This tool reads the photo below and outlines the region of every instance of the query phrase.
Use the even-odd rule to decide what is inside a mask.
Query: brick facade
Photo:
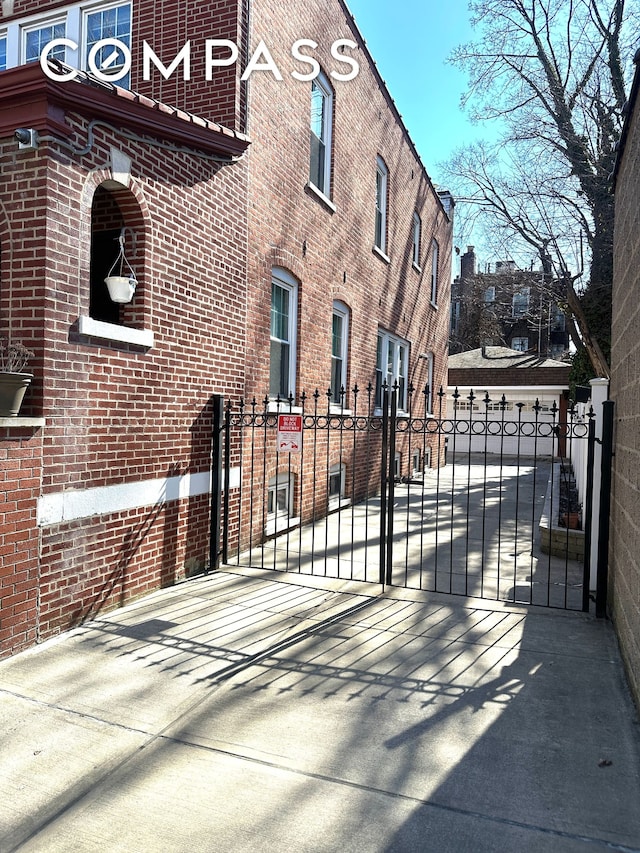
[[[101,611],[203,568],[208,557],[211,396],[216,392],[233,401],[264,397],[269,387],[271,280],[274,267],[284,269],[298,284],[296,399],[330,385],[332,302],[339,299],[349,310],[348,388],[344,406],[353,405],[352,387],[375,383],[377,331],[398,335],[409,347],[408,379],[420,390],[427,380],[424,352],[434,353],[433,386],[445,385],[452,227],[450,210],[436,192],[341,0],[315,0],[286,6],[269,0],[252,3],[251,31],[247,30],[247,2],[165,2],[160,16],[153,0],[134,3],[132,88],[157,101],[94,90],[91,110],[83,102],[86,83],[48,84],[41,92],[48,109],[20,113],[43,137],[37,151],[19,151],[11,133],[17,112],[0,113],[0,242],[1,250],[0,329],[35,349],[34,380],[22,414],[44,417],[47,425],[24,441],[34,454],[42,447],[41,485],[37,486],[38,528],[31,523],[30,533],[39,543],[39,615],[31,610],[19,629],[26,642],[53,635]],[[335,38],[354,39],[361,72],[353,82],[333,81],[332,172],[329,204],[308,186],[311,83],[294,80],[290,46],[302,36],[319,42],[315,54],[325,73],[345,69],[329,52]],[[91,259],[96,236],[123,227],[126,251],[139,281],[133,302],[116,310],[122,338],[114,340],[90,314]],[[191,36],[193,77],[203,77],[200,52],[205,37],[227,38],[239,44],[241,61],[208,84],[140,79],[134,45],[145,37],[167,64]],[[388,165],[387,257],[373,251],[377,157]],[[258,72],[245,84],[239,80],[244,60],[262,37],[268,42],[285,79]],[[223,165],[215,158],[240,155],[246,144],[239,135],[203,125],[200,117],[248,134],[252,145],[240,161]],[[423,221],[419,269],[412,264],[412,216],[418,210]],[[434,239],[439,244],[437,306],[431,303],[431,253]],[[16,0],[13,17],[65,6]],[[5,561],[2,582],[18,584]],[[297,496],[301,506],[310,506],[309,496]],[[190,113],[175,115],[164,103]],[[31,540],[22,556],[32,558]],[[15,648],[7,638],[2,654]]]
[[[615,401],[616,411],[609,567],[609,601],[633,693],[640,707],[640,488],[640,186],[640,101],[638,94],[640,87],[640,74],[637,69],[616,174],[615,193],[616,199],[614,257],[611,375],[610,397]]]

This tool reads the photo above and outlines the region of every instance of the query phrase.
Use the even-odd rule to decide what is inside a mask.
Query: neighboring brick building
[[[32,419],[1,423],[0,575],[2,655],[68,628],[100,610],[201,569],[208,558],[211,397],[216,392],[234,401],[286,392],[298,405],[301,393],[332,387],[333,406],[342,411],[353,404],[353,386],[377,385],[397,382],[404,397],[410,387],[445,385],[452,201],[437,195],[351,18],[340,0],[287,3],[253,1],[249,32],[246,0],[188,3],[189,12],[148,0],[103,4],[14,1],[0,22],[0,172],[0,332],[34,349],[34,381],[21,414]],[[139,96],[84,75],[71,82],[52,82],[26,54],[61,34],[79,41],[106,35],[112,23],[118,38],[129,42],[134,60],[127,83]],[[139,283],[132,303],[120,307],[105,298],[103,282],[121,237]],[[155,71],[144,81],[139,47],[145,38],[167,67],[191,37],[192,82]],[[219,38],[238,45],[239,62],[215,70],[205,83],[204,38]],[[315,82],[293,78],[311,68],[291,56],[290,47],[302,37],[314,39],[322,72]],[[261,38],[267,41],[284,79],[263,70],[239,79]],[[33,127],[41,135],[38,148],[19,149],[14,130]],[[349,82],[331,76],[350,72],[345,56],[357,58],[361,72]],[[355,46],[330,53],[335,39],[354,40]],[[267,472],[277,490],[279,471]]]
[[[566,291],[560,282],[550,283],[541,271],[519,270],[513,261],[497,261],[493,271],[477,272],[474,246],[470,246],[460,259],[460,274],[452,283],[450,354],[476,349],[479,346],[506,346],[511,349],[558,359],[569,352],[569,335],[564,314],[559,305],[566,297]]]
[[[615,221],[611,374],[610,396],[615,402],[616,410],[609,564],[609,607],[617,632],[630,683],[636,702],[640,707],[640,357],[640,74],[638,53],[635,58],[636,68],[615,174]]]

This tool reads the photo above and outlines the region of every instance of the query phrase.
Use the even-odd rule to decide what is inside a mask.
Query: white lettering
[[[131,53],[127,45],[118,39],[107,38],[99,41],[93,45],[89,52],[87,62],[89,71],[97,77],[101,81],[109,83],[122,79],[130,72],[132,60]],[[96,59],[99,52],[106,46],[112,46],[113,50],[101,59],[99,68],[96,63]],[[104,73],[105,69],[112,68],[118,62],[122,56],[122,67],[118,70],[114,72]]]
[[[151,63],[158,69],[166,81],[173,74],[180,63],[184,64],[182,78],[185,82],[190,80],[190,61],[191,57],[190,48],[190,41],[187,41],[168,68],[162,62],[150,46],[147,41],[143,41],[143,79],[148,82],[151,78]]]
[[[278,81],[282,81],[283,78],[265,43],[261,40],[253,54],[244,72],[241,77],[241,81],[246,81],[254,71],[270,71]],[[265,62],[260,64],[259,60],[264,57]]]
[[[331,76],[335,79],[342,82],[347,82],[354,79],[358,75],[360,68],[359,63],[352,57],[341,54],[340,49],[344,47],[351,49],[357,49],[357,43],[348,39],[340,39],[333,42],[331,49],[331,55],[341,63],[349,65],[352,70],[348,73],[344,74],[336,71],[331,71]]]
[[[226,39],[209,39],[205,41],[206,55],[205,79],[210,82],[213,78],[213,67],[223,67],[232,65],[237,61],[238,55],[238,46],[233,42]],[[213,59],[213,51],[217,48],[224,48],[229,50],[229,56],[221,59]]]
[[[290,73],[297,81],[305,82],[314,80],[320,74],[320,66],[317,60],[300,52],[301,47],[309,47],[314,50],[319,46],[316,42],[310,39],[299,39],[293,45],[291,51],[292,56],[297,60],[311,66],[312,70],[305,74],[295,70]]]
[[[75,79],[77,75],[77,70],[73,69],[68,72],[57,72],[48,65],[49,54],[59,46],[69,47],[73,51],[77,51],[78,45],[70,39],[60,38],[51,41],[45,45],[40,55],[40,66],[47,77],[55,81],[67,81]]]

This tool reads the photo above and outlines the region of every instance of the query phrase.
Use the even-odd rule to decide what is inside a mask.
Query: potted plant
[[[27,388],[33,378],[33,374],[23,372],[29,361],[35,354],[20,343],[16,343],[0,339],[0,417],[17,417]]]
[[[118,254],[105,280],[111,300],[114,302],[123,304],[131,302],[133,298],[137,284],[135,274],[124,253],[124,237],[122,233],[118,239],[120,248]]]

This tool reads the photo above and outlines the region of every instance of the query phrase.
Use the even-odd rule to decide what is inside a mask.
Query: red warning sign
[[[278,452],[301,452],[302,448],[302,415],[280,414],[278,417],[277,440],[277,448]]]

